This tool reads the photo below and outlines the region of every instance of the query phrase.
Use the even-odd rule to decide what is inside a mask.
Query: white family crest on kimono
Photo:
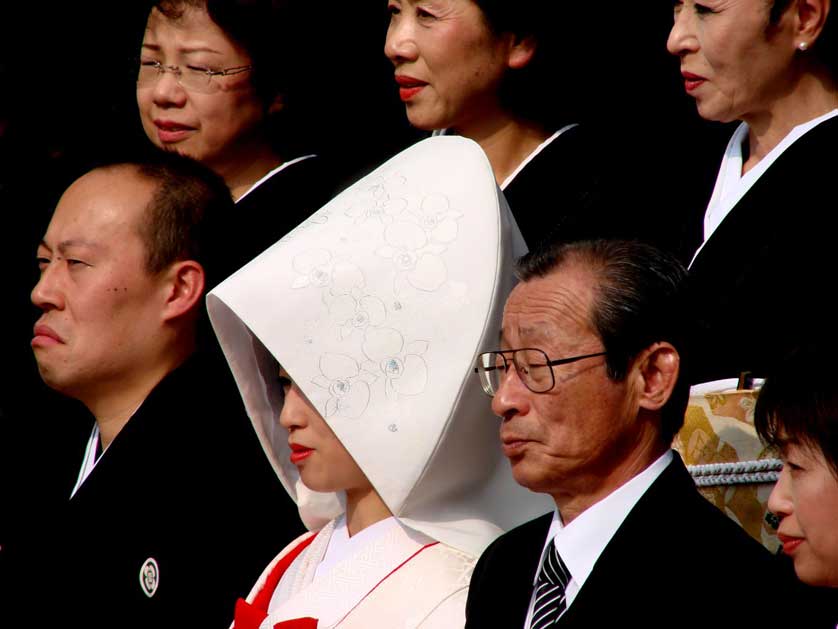
[[[358,619],[372,598],[383,609],[410,600],[390,626],[420,626],[424,602],[432,607],[453,596],[459,616],[466,597],[456,598],[463,579],[452,574],[471,571],[471,562],[498,534],[551,509],[549,500],[522,489],[512,478],[497,439],[497,422],[471,368],[477,353],[495,347],[505,299],[514,284],[512,261],[526,251],[522,238],[496,184],[490,164],[476,143],[457,137],[438,137],[418,142],[343,192],[291,233],[212,291],[208,297],[209,314],[265,451],[310,529],[326,527],[294,561],[276,589],[280,599],[298,577],[310,584],[280,606],[284,610],[273,622],[315,609],[322,622],[341,622],[340,609]],[[333,605],[340,580],[308,579],[322,558],[317,549],[329,542],[334,521],[344,510],[343,495],[314,493],[301,484],[297,468],[291,463],[287,432],[276,425],[283,399],[275,377],[278,361],[322,416],[399,522],[383,539],[344,567],[361,584],[356,593],[365,603]],[[415,595],[393,595],[394,584],[409,584]],[[381,582],[383,569],[401,567]],[[398,624],[409,617],[417,624]],[[438,570],[447,576],[430,578]]]

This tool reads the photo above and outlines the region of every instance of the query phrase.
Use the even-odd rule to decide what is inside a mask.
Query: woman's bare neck
[[[355,490],[347,490],[346,494],[347,500],[346,520],[349,536],[351,537],[368,527],[393,515],[376,491],[371,487]]]

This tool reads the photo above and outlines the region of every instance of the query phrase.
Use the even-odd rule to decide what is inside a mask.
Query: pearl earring
[[[808,43],[804,41],[801,41],[797,46],[800,51],[806,51],[808,47]]]

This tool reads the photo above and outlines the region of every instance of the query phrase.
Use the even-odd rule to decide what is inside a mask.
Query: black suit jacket
[[[695,323],[691,351],[691,381],[696,382],[737,377],[741,371],[750,371],[757,377],[766,377],[776,362],[799,342],[836,337],[832,289],[838,261],[834,251],[838,222],[838,201],[835,196],[836,154],[838,150],[838,118],[832,118],[811,130],[782,153],[754,184],[718,227],[698,254],[689,271],[689,290]]]
[[[162,380],[122,429],[71,501],[67,493],[31,539],[14,541],[4,564],[5,587],[0,592],[0,626],[8,626],[4,617],[29,619],[19,626],[41,626],[44,612],[66,627],[226,627],[232,619],[236,598],[245,596],[267,562],[304,529],[294,505],[271,468],[246,417],[231,378],[214,355],[194,356]],[[147,559],[154,559],[159,569],[158,588],[150,598],[141,588],[140,571]],[[82,460],[79,451],[74,466],[66,472],[75,478]]]
[[[807,608],[796,604],[802,594],[788,566],[772,555],[699,494],[681,460],[676,457],[635,505],[604,550],[577,596],[559,621],[559,628],[660,627],[749,627],[776,626],[788,612],[795,622],[784,626],[833,628],[819,615],[806,619]],[[523,629],[532,592],[532,586],[552,516],[548,514],[502,535],[482,555],[472,576],[467,605],[467,629]]]

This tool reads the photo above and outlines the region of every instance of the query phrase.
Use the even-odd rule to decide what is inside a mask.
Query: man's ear
[[[165,291],[165,302],[163,316],[164,321],[171,321],[193,311],[203,297],[205,286],[205,275],[203,267],[197,262],[193,260],[176,261],[165,273],[164,281]]]
[[[654,411],[661,409],[669,399],[677,382],[680,369],[680,357],[674,346],[666,342],[658,342],[643,351],[636,359],[636,364],[641,380],[641,388],[638,401],[641,408]]]
[[[526,36],[522,37],[515,35],[509,35],[513,38],[511,41],[507,56],[507,64],[510,69],[521,69],[528,65],[532,60],[535,54],[537,47],[537,39],[533,36]]]
[[[795,44],[805,43],[807,47],[811,47],[820,35],[823,29],[831,8],[831,0],[796,0],[792,5],[795,11]]]

